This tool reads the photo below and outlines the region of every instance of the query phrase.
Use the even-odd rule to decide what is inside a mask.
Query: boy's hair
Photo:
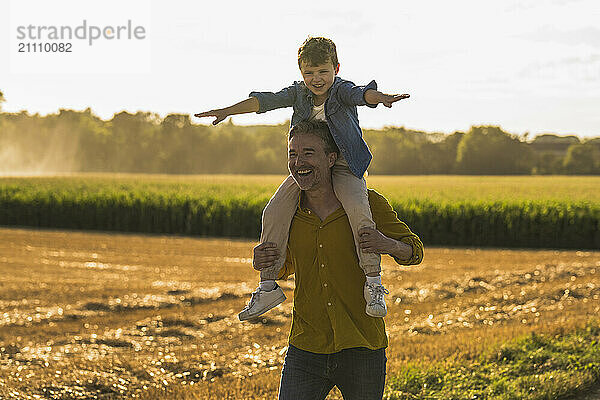
[[[308,121],[303,121],[291,127],[288,136],[288,142],[295,136],[305,134],[311,134],[320,138],[324,144],[324,150],[326,154],[335,153],[339,154],[339,150],[330,132],[326,122],[312,120]]]
[[[301,69],[303,63],[313,66],[324,64],[329,61],[333,64],[334,69],[337,67],[338,63],[336,48],[334,42],[330,39],[322,37],[311,37],[309,36],[300,47],[298,51],[298,64]]]

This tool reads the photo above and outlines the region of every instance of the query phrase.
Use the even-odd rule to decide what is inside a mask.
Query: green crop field
[[[385,194],[387,198],[400,199],[410,199],[443,202],[501,201],[512,202],[535,201],[569,203],[581,203],[600,204],[600,177],[573,176],[431,176],[376,176],[367,178],[369,185]]]
[[[258,238],[261,211],[283,176],[223,175],[174,176],[170,175],[78,174],[68,176],[0,178],[0,224],[28,226],[214,236]],[[579,248],[600,249],[600,177],[510,176],[370,176],[368,185],[386,196],[402,220],[406,222],[429,244],[483,246]]]
[[[367,180],[369,187],[376,189],[390,199],[399,199],[446,202],[461,201],[552,201],[570,203],[583,203],[600,204],[600,177],[596,176],[461,176],[420,175],[416,176],[369,176]],[[189,175],[112,174],[73,174],[48,177],[0,177],[0,186],[4,189],[17,186],[29,191],[36,189],[42,191],[83,191],[89,193],[96,193],[121,189],[154,193],[167,192],[175,192],[185,195],[197,195],[202,194],[229,197],[244,197],[249,196],[270,197],[285,177],[277,175]]]

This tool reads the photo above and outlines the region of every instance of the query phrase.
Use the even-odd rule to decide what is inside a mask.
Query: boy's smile
[[[302,63],[301,72],[304,82],[309,90],[314,94],[314,105],[320,105],[327,99],[328,91],[331,87],[334,81],[336,75],[339,69],[339,63],[335,68],[329,59],[326,63],[314,66],[309,65],[305,63]]]

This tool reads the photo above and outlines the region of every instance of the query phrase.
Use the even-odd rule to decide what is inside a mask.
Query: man
[[[312,121],[298,123],[290,130],[288,145],[288,169],[301,190],[298,207],[291,226],[285,266],[280,273],[279,280],[295,273],[294,308],[288,349],[283,366],[279,395],[280,400],[300,399],[305,400],[324,399],[333,386],[338,386],[345,399],[381,399],[384,391],[386,364],[385,349],[388,344],[383,318],[374,318],[364,314],[365,304],[374,296],[384,296],[384,291],[369,291],[365,285],[365,276],[359,266],[352,233],[346,214],[334,193],[331,180],[331,170],[337,158],[337,150],[326,123]],[[398,218],[385,198],[373,191],[369,191],[369,201],[377,230],[368,228],[361,230],[360,247],[366,252],[389,254],[399,263],[405,265],[421,263],[423,252],[422,242]],[[271,266],[280,252],[273,243],[262,243],[254,248],[254,268],[260,270]]]

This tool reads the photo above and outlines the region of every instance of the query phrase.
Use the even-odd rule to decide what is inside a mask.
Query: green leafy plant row
[[[64,178],[18,179],[0,181],[0,225],[192,235],[259,238],[261,211],[273,191],[270,186],[236,184],[180,183],[176,181],[90,180]],[[390,201],[399,216],[429,245],[594,249],[600,248],[600,206],[597,202],[582,201],[574,202],[551,200],[464,200],[443,202],[439,200],[415,199],[390,197]]]

